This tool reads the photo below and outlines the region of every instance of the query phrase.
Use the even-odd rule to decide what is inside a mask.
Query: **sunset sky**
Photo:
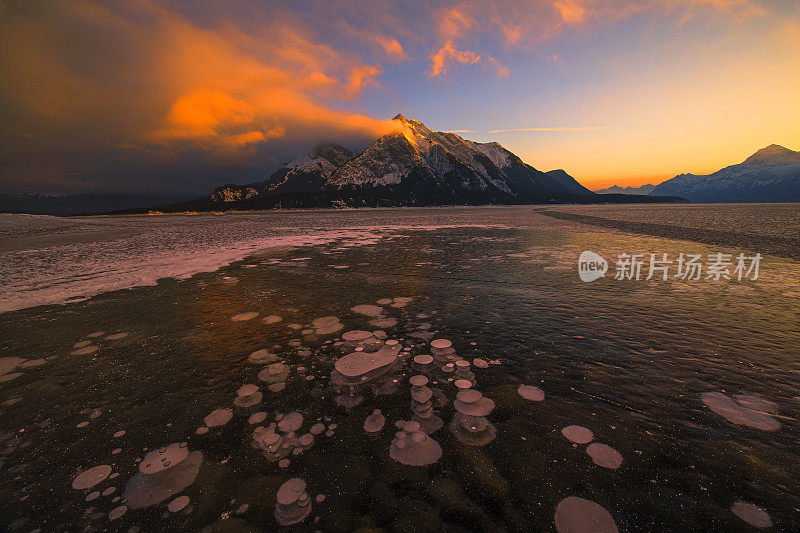
[[[263,180],[284,161],[303,155],[315,143],[334,140],[355,148],[394,128],[389,119],[399,112],[437,130],[450,130],[475,141],[495,140],[541,171],[562,167],[588,187],[657,183],[682,172],[707,173],[742,160],[758,149],[773,143],[800,150],[800,1],[732,0],[535,0],[512,2],[279,2],[259,1],[153,2],[134,0],[107,2],[0,0],[0,192],[177,191],[201,194],[222,183],[246,183]]]

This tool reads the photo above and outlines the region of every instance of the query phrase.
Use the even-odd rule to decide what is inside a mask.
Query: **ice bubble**
[[[233,402],[235,406],[247,409],[254,406],[258,404],[262,401],[263,396],[262,392],[258,391],[248,396],[238,396]]]
[[[778,404],[761,396],[752,394],[736,394],[734,397],[735,401],[745,408],[771,414],[777,414],[778,410]]]
[[[363,425],[364,430],[367,434],[374,435],[378,434],[383,428],[385,424],[386,420],[385,418],[379,409],[375,409],[371,415],[367,417]]]
[[[327,497],[323,494],[318,494],[315,499],[318,503],[322,503],[326,498]]]
[[[204,435],[209,432],[209,428],[204,426],[201,426],[197,428],[195,432],[198,435]]]
[[[250,396],[258,392],[259,388],[256,384],[247,384],[241,386],[237,391],[237,396],[242,397]]]
[[[251,312],[246,312],[234,315],[231,318],[232,321],[248,321],[253,319],[259,315],[259,313],[254,311],[249,311]]]
[[[93,353],[98,350],[98,346],[92,345],[79,349],[72,352],[71,351],[71,355],[87,355]]]
[[[308,448],[312,445],[315,439],[314,435],[310,433],[305,433],[298,438],[298,442],[304,447]]]
[[[377,301],[376,303],[380,305],[389,305],[393,302],[392,298],[383,298],[378,300]]]
[[[228,408],[222,408],[214,411],[205,417],[204,420],[205,425],[210,428],[225,425],[232,419],[233,415],[233,411]]]
[[[91,345],[92,341],[87,340],[85,341],[81,341],[77,342],[72,346],[75,348],[83,348],[87,346]]]
[[[395,308],[400,308],[404,307],[414,299],[410,297],[396,297],[392,299],[392,303],[391,306]]]
[[[87,337],[92,338],[96,338],[101,336],[105,333],[102,331],[97,331],[99,332],[94,332],[87,335]]]
[[[116,487],[112,487],[109,487],[102,491],[102,495],[104,496],[108,496],[112,494],[116,491]]]
[[[290,460],[286,458],[282,458],[284,459],[280,459],[277,464],[279,468],[287,468],[290,464]]]
[[[84,421],[79,423],[76,425],[76,428],[83,428],[88,426],[89,424],[89,422],[88,421]]]
[[[315,423],[317,424],[312,425],[309,431],[312,435],[317,435],[322,433],[326,429],[324,424],[320,423]]]
[[[82,490],[90,488],[105,480],[112,471],[112,467],[108,465],[100,465],[91,468],[81,473],[75,477],[72,483],[72,488],[78,490]]]
[[[520,385],[517,390],[520,396],[528,400],[538,402],[543,401],[545,397],[545,393],[539,388],[534,386],[528,385]]]
[[[267,417],[268,416],[266,412],[256,412],[251,415],[248,420],[249,425],[250,424],[259,424],[264,421]]]
[[[96,499],[100,496],[100,492],[98,491],[93,491],[86,496],[85,499],[86,502],[90,502]]]
[[[468,389],[464,390],[460,390],[457,394],[457,400],[463,403],[470,404],[480,401],[483,397],[481,392],[474,389]]]
[[[478,416],[466,415],[457,411],[454,415],[450,425],[450,430],[462,443],[474,446],[481,446],[490,442],[496,437],[497,432],[495,427],[483,416]]]
[[[463,390],[472,388],[473,384],[469,381],[464,379],[459,379],[454,382],[455,386],[459,389]]]
[[[771,527],[773,523],[768,513],[764,510],[750,503],[739,501],[732,505],[731,510],[734,514],[750,525],[757,528],[766,528]]]
[[[283,432],[286,433],[295,431],[301,427],[304,419],[302,414],[298,412],[294,411],[289,413],[282,418],[278,424],[278,429]]]
[[[271,392],[278,392],[282,391],[285,387],[285,382],[277,382],[269,385],[268,388]]]
[[[349,342],[354,342],[363,341],[373,336],[372,332],[368,331],[360,330],[355,330],[346,332],[342,335],[342,339]]]
[[[433,348],[440,349],[444,349],[449,348],[452,346],[452,342],[450,340],[444,339],[435,339],[430,343]]]
[[[257,374],[257,378],[268,383],[275,383],[285,381],[290,371],[290,367],[281,362],[278,362],[267,365]]]
[[[379,328],[391,328],[397,325],[398,322],[396,318],[376,318],[368,322],[369,325]]]
[[[41,358],[37,358],[39,359],[34,359],[28,360],[20,364],[21,369],[22,368],[28,368],[40,366],[46,363],[48,359]]]
[[[718,414],[734,424],[747,426],[766,431],[775,431],[781,428],[781,423],[767,413],[752,409],[735,401],[723,393],[715,392],[706,392],[701,395],[701,400],[714,412]],[[745,396],[744,400],[746,404],[753,404],[750,397]]]
[[[126,332],[115,333],[117,334],[108,335],[105,339],[114,340],[119,340],[125,338],[130,334]]]
[[[154,450],[145,455],[145,456],[139,464],[139,471],[143,474],[150,475],[165,470],[186,459],[190,455],[186,442],[181,443],[176,443],[160,448]]]
[[[618,529],[613,518],[603,507],[592,501],[572,496],[561,500],[556,509],[555,516],[555,525],[558,533],[617,533]]]
[[[441,458],[442,450],[439,444],[433,439],[423,432],[419,431],[420,425],[416,422],[407,422],[404,426],[404,431],[398,432],[390,446],[390,457],[394,460],[406,465],[413,466],[423,466],[432,464],[436,462]],[[409,433],[409,429],[417,428],[414,432]]]
[[[376,317],[380,316],[384,309],[378,306],[367,304],[363,304],[361,305],[356,305],[350,309],[353,313],[360,314],[371,317]]]
[[[171,513],[176,513],[182,510],[189,504],[190,500],[188,496],[183,495],[177,497],[170,502],[167,507]]]
[[[489,363],[485,360],[480,358],[475,358],[473,361],[473,365],[477,368],[479,368],[484,369],[489,367]]]
[[[276,315],[268,315],[262,319],[262,322],[266,324],[273,324],[281,322],[284,319],[280,316]]]
[[[203,453],[198,451],[191,452],[184,458],[176,463],[171,463],[166,467],[166,462],[162,463],[163,468],[150,467],[146,469],[149,473],[142,471],[141,465],[145,464],[147,458],[159,450],[154,450],[140,462],[140,471],[130,478],[122,495],[128,506],[132,509],[142,508],[159,503],[180,492],[193,483],[199,472],[203,459]],[[177,445],[173,444],[165,448],[171,448]],[[176,446],[183,445],[185,450],[185,443],[181,443]],[[174,454],[176,458],[181,457]]]
[[[108,515],[108,519],[113,521],[121,517],[127,512],[128,508],[125,504],[117,507],[110,511]]]
[[[120,448],[114,448],[116,449],[112,450],[111,454],[114,455],[121,453],[122,449]]]
[[[286,526],[296,524],[302,522],[311,513],[311,502],[306,491],[306,482],[299,478],[292,478],[281,485],[277,492],[276,497],[275,518],[280,525]]]
[[[595,464],[602,467],[612,469],[617,469],[622,465],[623,459],[621,454],[611,447],[600,443],[594,442],[587,447],[587,452]]]
[[[431,398],[433,394],[432,390],[427,387],[413,387],[411,391],[411,395],[413,400],[419,403],[424,403],[428,402]]]
[[[429,380],[427,376],[421,375],[416,375],[409,378],[409,382],[412,386],[417,387],[421,387],[427,384]]]
[[[561,432],[568,440],[578,444],[586,444],[592,441],[594,437],[592,431],[585,427],[575,425],[571,425],[562,429]]]
[[[280,360],[278,356],[265,349],[261,349],[254,352],[248,357],[248,360],[253,363],[260,364],[268,364],[273,363]]]
[[[113,434],[114,439],[115,438],[118,438],[123,436],[127,433],[126,432],[125,430],[120,430]]]
[[[370,353],[364,352],[353,352],[337,360],[335,364],[336,371],[346,378],[351,378],[360,376],[389,365],[396,361],[396,357],[399,352],[399,346],[384,346],[375,352]]]
[[[429,355],[424,354],[422,355],[418,355],[413,358],[413,361],[418,368],[423,369],[427,369],[433,361],[433,357]]]

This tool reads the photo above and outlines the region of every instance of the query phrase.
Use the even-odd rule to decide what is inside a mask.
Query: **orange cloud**
[[[375,36],[374,38],[383,49],[389,58],[396,61],[405,61],[408,57],[403,47],[397,39],[383,36]]]

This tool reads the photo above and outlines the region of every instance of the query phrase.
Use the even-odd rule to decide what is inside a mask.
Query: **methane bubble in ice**
[[[480,358],[475,358],[473,361],[473,365],[477,368],[479,368],[484,369],[489,367],[489,363],[485,360]]]
[[[120,430],[113,434],[114,439],[115,438],[118,438],[123,436],[127,433],[126,432],[125,430]]]
[[[400,308],[404,307],[414,299],[410,297],[396,297],[392,299],[392,303],[391,306],[395,308]]]
[[[79,349],[72,352],[71,351],[71,355],[87,355],[93,353],[98,350],[98,346],[92,345]]]
[[[737,395],[738,402],[722,393],[716,392],[706,392],[701,395],[701,399],[711,410],[734,424],[746,426],[766,431],[775,431],[781,428],[780,422],[762,410],[749,407],[747,405],[754,406],[772,408],[771,401],[769,405],[761,401],[756,401],[757,397],[746,395]]]
[[[383,308],[378,306],[367,304],[363,304],[355,306],[350,309],[352,312],[374,318],[380,316],[383,311]]]
[[[452,342],[450,340],[444,339],[435,339],[430,343],[433,348],[440,349],[444,349],[449,348],[452,346]]]
[[[248,358],[249,361],[256,364],[267,364],[274,363],[280,359],[276,354],[272,353],[265,349],[254,351]]]
[[[595,464],[599,466],[611,469],[617,469],[622,465],[623,459],[622,455],[614,449],[604,444],[594,442],[587,447],[587,452]]]
[[[176,513],[182,510],[189,504],[190,498],[184,495],[183,496],[179,496],[172,500],[168,505],[168,510],[172,513]]]
[[[302,426],[303,420],[303,415],[300,413],[295,411],[287,414],[282,418],[278,424],[278,429],[282,432],[286,433],[293,432],[297,430]]]
[[[251,415],[248,420],[249,425],[250,424],[259,424],[264,421],[267,417],[268,416],[266,412],[256,412]]]
[[[734,503],[731,509],[734,514],[750,525],[757,528],[766,528],[771,527],[773,523],[768,513],[764,510],[750,503],[740,501],[735,503]]]
[[[372,337],[372,332],[369,331],[357,330],[356,330],[346,332],[342,335],[342,339],[349,342],[353,342],[362,341]]]
[[[222,408],[214,411],[208,415],[204,419],[205,425],[210,428],[227,424],[233,417],[233,410],[226,408]]]
[[[106,338],[110,340],[119,340],[124,338],[128,336],[130,334],[126,332],[121,332],[116,334],[108,335]]]
[[[115,508],[109,512],[108,517],[109,520],[115,520],[121,517],[127,512],[128,508],[126,505],[122,505]]]
[[[454,382],[454,384],[457,388],[461,390],[465,390],[471,388],[472,384],[469,380],[459,379]]]
[[[603,507],[592,501],[572,496],[561,500],[556,509],[555,516],[555,525],[558,533],[617,533],[618,529],[613,518]]]
[[[398,346],[384,346],[375,352],[353,352],[337,360],[334,366],[337,372],[346,378],[351,378],[358,377],[394,363],[400,350]]]
[[[397,318],[376,318],[368,322],[369,325],[379,328],[389,328],[393,327],[397,325]]]
[[[88,502],[92,501],[96,499],[100,496],[100,492],[98,491],[94,491],[90,493],[85,497],[85,501]]]
[[[283,526],[286,526],[302,522],[311,513],[311,502],[306,490],[306,482],[299,478],[292,478],[281,485],[277,492],[276,498],[275,517],[278,523]]]
[[[249,311],[251,312],[246,312],[235,315],[231,317],[231,321],[247,321],[251,320],[259,315],[259,313],[254,311]]]
[[[176,443],[149,452],[139,464],[139,472],[130,478],[126,485],[122,496],[130,508],[135,509],[146,507],[163,501],[180,492],[193,483],[199,472],[203,459],[203,453],[198,451],[189,452],[186,443]]]
[[[390,305],[392,302],[392,298],[384,298],[377,300],[377,302],[376,303],[380,305]]]
[[[381,432],[385,424],[386,420],[382,413],[381,413],[380,409],[375,409],[371,415],[367,417],[363,425],[364,430],[368,435],[372,436],[376,435]]]
[[[72,485],[73,489],[82,490],[90,488],[105,480],[108,477],[112,470],[111,466],[107,465],[100,465],[91,468],[81,473],[73,480]]]
[[[570,425],[561,430],[562,434],[570,441],[579,444],[587,444],[593,440],[593,432],[587,428],[575,425]]]
[[[405,423],[402,430],[397,432],[390,446],[390,457],[394,460],[406,465],[413,466],[423,466],[432,464],[436,462],[441,458],[442,450],[440,446],[436,441],[420,430],[420,425],[416,422],[411,421]]]
[[[256,384],[247,384],[240,387],[237,391],[237,396],[242,397],[249,396],[258,392],[259,388]]]
[[[544,392],[539,388],[534,386],[528,385],[521,385],[517,388],[519,395],[528,400],[533,401],[539,402],[544,400],[545,396]]]
[[[271,315],[267,316],[262,319],[263,323],[268,324],[273,324],[281,322],[284,319],[280,316],[276,315]]]
[[[309,431],[312,435],[316,435],[321,434],[324,430],[325,432],[325,425],[321,423],[315,423],[309,430]]]

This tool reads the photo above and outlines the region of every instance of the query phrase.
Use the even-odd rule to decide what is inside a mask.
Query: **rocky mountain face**
[[[637,187],[628,186],[626,187],[615,185],[608,188],[594,191],[596,194],[619,194],[642,195],[646,195],[652,192],[656,186],[652,184],[647,184]]]
[[[247,185],[228,185],[215,189],[210,201],[220,204],[243,202],[250,205],[292,207],[411,205],[502,204],[536,203],[571,201],[577,196],[593,196],[592,192],[582,187],[564,172],[554,176],[535,169],[497,143],[478,143],[467,140],[453,133],[431,131],[422,122],[396,115],[397,130],[379,138],[360,153],[352,153],[344,147],[333,144],[318,147],[302,159],[286,164],[263,182]]]
[[[800,201],[800,153],[778,145],[773,144],[756,152],[741,163],[729,166],[709,175],[681,174],[656,186],[650,195],[677,195],[688,199],[693,202],[793,202]]]
[[[581,185],[577,180],[562,169],[547,171],[546,173],[569,191],[579,194],[594,194],[590,190]]]

